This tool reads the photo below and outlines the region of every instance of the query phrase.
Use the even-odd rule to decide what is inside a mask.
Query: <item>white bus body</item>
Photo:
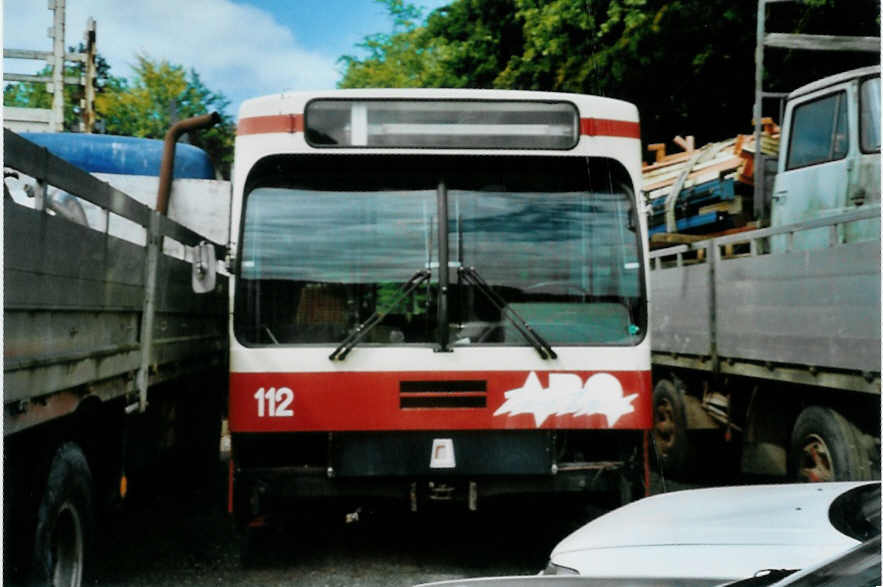
[[[235,251],[231,292],[229,421],[233,442],[230,507],[244,523],[255,523],[288,498],[386,496],[410,500],[412,509],[425,499],[463,499],[474,508],[480,495],[645,488],[647,433],[652,424],[644,203],[638,198],[641,166],[638,112],[632,104],[612,99],[569,94],[484,90],[348,90],[273,95],[244,102],[240,110],[234,162],[231,251]]]

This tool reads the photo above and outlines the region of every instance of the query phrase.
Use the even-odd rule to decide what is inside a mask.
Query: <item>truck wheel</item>
[[[239,555],[240,567],[243,569],[252,569],[255,565],[255,556],[257,548],[255,544],[256,538],[253,529],[247,527],[243,529],[242,536],[239,537]]]
[[[261,560],[261,555],[267,542],[268,529],[263,526],[255,526],[249,525],[242,529],[242,535],[240,536],[239,551],[240,567],[243,569],[251,569],[258,566]]]
[[[653,435],[660,468],[663,474],[685,475],[689,472],[690,448],[687,435],[685,407],[682,393],[671,380],[663,379],[655,385],[653,394],[654,416],[654,424]]]
[[[93,533],[92,480],[89,468],[84,455],[76,444],[66,443],[60,447],[54,456],[50,466],[47,486],[38,510],[33,565],[35,584],[78,587],[82,583],[84,564]]]
[[[861,432],[843,416],[833,409],[819,406],[811,406],[804,409],[799,415],[792,431],[789,463],[791,476],[799,481],[806,482],[864,480],[871,478],[870,459],[863,447]]]

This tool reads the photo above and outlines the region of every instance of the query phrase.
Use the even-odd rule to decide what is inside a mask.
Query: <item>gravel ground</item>
[[[181,489],[168,479],[164,488],[133,487],[126,509],[108,515],[100,524],[87,584],[133,586],[224,585],[408,586],[424,582],[478,576],[535,574],[544,567],[552,547],[568,533],[606,510],[589,505],[549,500],[524,500],[490,506],[480,503],[478,512],[467,512],[463,506],[411,514],[402,506],[386,511],[362,513],[359,523],[345,524],[345,511],[319,510],[288,526],[271,531],[258,542],[254,564],[245,569],[239,563],[239,536],[226,512],[226,463],[220,463],[216,478],[200,489]],[[697,486],[666,480],[664,489],[671,491]],[[653,493],[662,492],[663,482],[654,474],[650,482]]]
[[[223,508],[223,492],[215,487],[193,491],[162,492],[138,501],[102,523],[89,585],[332,585],[413,585],[417,583],[474,576],[535,574],[544,567],[551,548],[566,534],[603,510],[587,507],[559,508],[554,512],[540,502],[513,504],[472,513],[458,507],[415,514],[396,510],[364,515],[358,523],[345,524],[343,512],[333,516],[331,511],[314,512],[309,518],[268,533],[260,539],[254,564],[245,570],[239,563],[239,538]]]

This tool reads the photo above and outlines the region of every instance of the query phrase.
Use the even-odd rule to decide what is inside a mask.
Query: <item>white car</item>
[[[878,535],[843,553],[802,570],[769,570],[735,582],[730,582],[715,587],[817,587],[821,585],[828,587],[876,587],[881,585],[881,539]],[[547,575],[513,576],[459,579],[422,584],[414,587],[710,587],[710,582],[702,579],[672,578],[668,579],[623,577],[613,578],[600,578],[572,575],[555,576]]]
[[[727,487],[679,491],[651,496],[621,507],[590,522],[561,541],[552,552],[546,574],[579,574],[596,578],[673,579],[699,579],[714,584],[750,577],[765,569],[803,569],[843,552],[880,533],[880,482],[839,482],[827,483]]]

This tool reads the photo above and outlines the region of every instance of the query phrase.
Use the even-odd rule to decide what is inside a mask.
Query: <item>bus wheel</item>
[[[47,486],[38,510],[33,565],[35,583],[77,587],[82,584],[84,564],[93,532],[92,491],[92,478],[84,455],[76,444],[66,443],[60,447],[54,456],[50,466]]]
[[[792,431],[789,463],[791,476],[798,481],[809,482],[864,480],[871,478],[870,461],[863,444],[863,435],[856,427],[838,412],[830,408],[818,406],[811,406],[804,409],[799,415]]]
[[[667,379],[662,379],[656,385],[653,392],[654,422],[653,437],[659,469],[662,474],[686,475],[689,471],[690,448],[687,436],[686,417],[683,393],[673,382]]]

